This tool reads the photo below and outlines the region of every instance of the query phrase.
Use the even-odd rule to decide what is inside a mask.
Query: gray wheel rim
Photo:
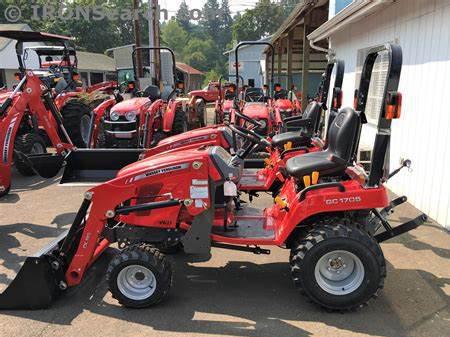
[[[80,129],[81,137],[84,143],[87,144],[89,135],[90,125],[91,118],[87,115],[83,115],[81,118],[80,123]]]
[[[326,292],[335,295],[347,295],[357,290],[361,285],[365,276],[365,270],[362,262],[356,255],[348,251],[342,250],[335,250],[323,255],[318,261],[315,267],[315,278],[318,285]]]
[[[156,278],[152,271],[147,268],[140,265],[129,265],[121,270],[118,275],[117,280],[117,285],[119,290],[123,295],[132,300],[143,300],[147,299],[154,294],[157,286]]]
[[[41,154],[45,153],[45,149],[43,145],[40,143],[36,142],[32,144],[31,152],[29,153],[34,154]]]

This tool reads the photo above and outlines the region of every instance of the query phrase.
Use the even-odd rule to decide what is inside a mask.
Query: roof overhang
[[[345,8],[331,19],[326,22],[306,37],[314,43],[329,37],[333,34],[342,30],[352,23],[356,22],[388,5],[392,4],[396,0],[353,0],[355,1]]]
[[[27,31],[13,30],[4,30],[0,32],[0,37],[8,38],[9,39],[16,40],[19,42],[57,42],[72,41],[75,39],[72,37],[70,37],[42,32]]]

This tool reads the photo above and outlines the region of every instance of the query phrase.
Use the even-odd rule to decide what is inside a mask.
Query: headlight
[[[110,119],[113,121],[117,121],[120,117],[119,113],[118,113],[114,111],[113,110],[110,114]]]
[[[134,121],[136,118],[136,111],[130,111],[126,113],[125,116],[128,121]]]
[[[267,126],[267,121],[263,119],[264,120],[259,120],[258,122],[260,123],[260,127],[261,129],[265,129]]]

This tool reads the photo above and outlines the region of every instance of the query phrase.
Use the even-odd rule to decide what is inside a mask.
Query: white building
[[[406,195],[412,204],[442,225],[450,230],[450,148],[450,113],[448,105],[448,97],[450,90],[450,0],[356,0],[352,2],[348,0],[330,0],[329,20],[309,35],[308,39],[316,42],[328,39],[330,48],[337,58],[345,61],[345,74],[343,87],[344,97],[344,106],[353,106],[354,91],[357,86],[364,56],[368,48],[390,42],[398,43],[403,49],[403,65],[399,87],[399,91],[403,93],[402,118],[393,122],[390,159],[391,167],[397,167],[401,159],[411,158],[413,165],[413,172],[403,172],[389,182],[390,189],[397,194]],[[361,147],[371,145],[376,128],[374,124],[375,116],[373,111],[367,111],[369,123],[364,126]],[[376,82],[383,78],[385,64],[381,60],[377,67]],[[373,89],[374,100],[378,90]]]
[[[267,47],[267,45],[245,45],[240,47],[238,52],[239,70],[239,74],[243,79],[245,84],[255,87],[262,87],[265,81],[265,58],[264,51]],[[228,58],[230,80],[235,81],[234,77],[236,73],[235,49],[232,49],[224,53]],[[260,42],[270,42],[271,37],[266,37],[258,41]]]

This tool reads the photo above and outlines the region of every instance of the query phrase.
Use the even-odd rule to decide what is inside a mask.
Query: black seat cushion
[[[342,161],[337,158],[332,157],[328,151],[320,151],[322,152],[309,153],[302,155],[294,157],[288,160],[286,164],[286,170],[288,174],[295,177],[299,179],[306,175],[310,175],[314,171],[320,172],[320,176],[337,176],[343,174],[347,166],[345,161]]]
[[[309,145],[311,141],[311,137],[307,135],[297,131],[292,131],[294,132],[286,132],[278,134],[272,137],[271,142],[272,146],[274,147],[283,148],[286,143],[291,142],[293,147],[305,146]]]
[[[347,166],[351,164],[358,141],[361,124],[360,116],[351,108],[343,108],[336,117],[331,126],[329,132],[329,141],[327,149],[321,152],[309,153],[294,157],[288,160],[286,164],[286,170],[289,175],[301,179],[304,175],[308,175],[317,170],[321,176],[338,176],[343,174]]]

